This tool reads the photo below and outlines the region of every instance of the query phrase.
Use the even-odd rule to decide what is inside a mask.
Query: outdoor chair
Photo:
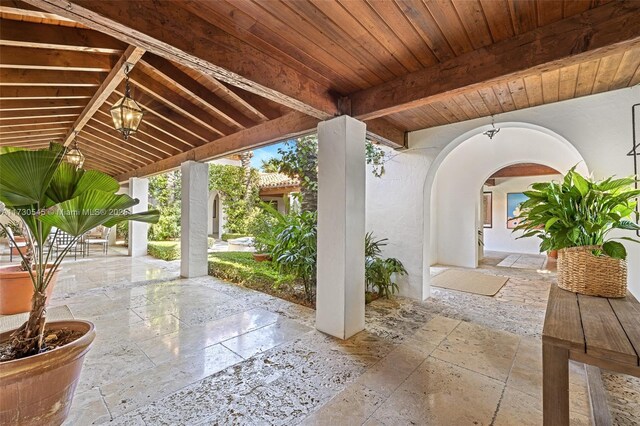
[[[24,242],[15,242],[14,244],[15,237],[11,228],[9,227],[6,228],[9,239],[9,243],[10,261],[11,263],[13,260],[13,254],[14,248],[22,251],[25,246],[26,248],[27,244],[27,243],[23,241]]]
[[[53,243],[53,247],[56,251],[56,255],[61,251],[59,250],[64,250],[67,246],[67,245],[73,241],[75,237],[62,231],[58,231],[58,233]],[[84,256],[83,246],[81,242],[82,238],[72,244],[69,248],[69,253],[73,252],[74,256],[74,260],[77,260],[77,255],[78,251]]]
[[[90,252],[91,245],[101,245],[102,253],[106,255],[108,254],[109,236],[111,228],[98,227],[96,233],[91,232],[85,237],[84,242],[84,253],[88,256]]]

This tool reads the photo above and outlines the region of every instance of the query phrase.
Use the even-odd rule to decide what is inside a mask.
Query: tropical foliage
[[[317,135],[313,134],[286,142],[283,148],[278,149],[279,158],[272,158],[267,161],[263,161],[261,168],[266,172],[279,172],[285,174],[291,178],[299,179],[301,190],[301,210],[313,212],[317,210],[317,180],[318,162],[317,158],[318,148]],[[380,177],[385,173],[384,165],[386,158],[384,151],[376,145],[367,140],[366,147],[366,163],[372,166],[372,172],[376,177]]]
[[[561,182],[536,183],[532,185],[532,190],[523,193],[530,198],[521,205],[521,214],[517,217],[523,221],[514,229],[525,232],[520,238],[536,236],[541,239],[540,252],[579,246],[602,246],[603,253],[614,258],[625,259],[627,254],[624,245],[615,239],[640,242],[632,237],[609,238],[609,233],[614,230],[640,230],[639,226],[630,219],[634,214],[640,190],[635,190],[630,187],[636,180],[632,177],[617,179],[610,178],[600,181],[589,180],[576,172],[575,167],[566,174]]]
[[[272,258],[283,274],[290,274],[301,280],[303,284],[307,300],[313,300],[315,296],[316,278],[317,232],[317,213],[304,211],[298,214],[288,215],[279,215],[278,233],[271,251]]]
[[[148,235],[149,239],[155,241],[162,241],[172,239],[179,238],[180,234],[181,198],[181,174],[180,170],[176,170],[158,175],[149,178],[149,194],[150,200],[160,212],[160,219],[156,224],[152,224],[149,228]]]
[[[227,219],[225,232],[230,233],[247,234],[247,219],[259,202],[258,172],[252,168],[247,174],[246,168],[230,165],[209,164],[209,190],[217,190],[220,195],[223,209]],[[250,180],[249,184],[246,179]]]
[[[389,298],[399,290],[396,280],[398,276],[408,274],[401,261],[395,258],[382,258],[382,247],[387,245],[388,238],[376,240],[372,232],[368,232],[365,237],[365,273],[366,291],[376,293],[381,297]]]
[[[99,171],[79,169],[63,161],[66,148],[58,144],[51,144],[48,149],[36,150],[27,150],[19,148],[3,147],[0,153],[0,210],[8,209],[26,225],[28,250],[18,250],[34,287],[32,307],[28,320],[12,334],[10,353],[4,355],[10,359],[20,358],[38,353],[45,348],[44,338],[46,289],[64,257],[86,232],[100,225],[110,227],[127,220],[135,220],[156,223],[160,212],[154,211],[132,214],[128,210],[140,202],[124,194],[116,194],[120,184],[113,178]],[[62,231],[72,236],[68,244],[51,257],[53,240]],[[49,238],[50,232],[55,228],[53,239]],[[4,225],[0,225],[6,233]]]

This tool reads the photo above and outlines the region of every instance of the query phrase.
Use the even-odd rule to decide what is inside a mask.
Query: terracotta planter
[[[28,271],[21,271],[19,265],[0,266],[0,315],[9,315],[31,311],[31,300],[33,296],[33,285]],[[50,297],[58,278],[59,268],[54,274],[46,290],[47,300]]]
[[[558,251],[556,250],[551,250],[547,252],[547,255],[549,258],[556,259],[558,258]]]
[[[48,323],[48,329],[53,330],[64,328],[84,332],[82,337],[62,347],[26,358],[0,363],[0,387],[2,394],[0,401],[0,425],[61,425],[68,415],[76,386],[78,382],[84,358],[95,337],[94,325],[86,321],[75,320]],[[12,331],[0,334],[0,342],[8,339]]]
[[[271,260],[271,258],[270,254],[266,253],[253,253],[253,257],[256,262],[260,262],[269,261]]]

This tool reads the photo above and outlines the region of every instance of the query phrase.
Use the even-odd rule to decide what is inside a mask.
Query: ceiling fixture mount
[[[129,135],[135,133],[142,120],[144,113],[142,109],[136,101],[132,99],[130,94],[129,73],[129,64],[125,64],[125,94],[123,98],[118,101],[111,107],[110,111],[114,124],[114,128],[122,133],[124,140],[128,139]]]
[[[496,128],[494,122],[494,118],[492,115],[492,123],[491,121],[492,128],[482,133],[485,135],[489,137],[489,139],[493,139],[493,138],[500,130],[500,128]]]
[[[74,131],[75,135],[71,148],[67,149],[66,153],[64,158],[66,162],[74,166],[78,169],[82,168],[85,160],[85,156],[82,153],[78,147],[77,141],[77,137],[78,131]]]

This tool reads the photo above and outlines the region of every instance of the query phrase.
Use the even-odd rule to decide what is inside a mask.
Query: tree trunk
[[[300,177],[302,181],[310,183],[301,184],[301,193],[302,197],[301,204],[301,210],[304,211],[313,212],[317,211],[317,182],[318,178],[317,173],[317,154],[308,154],[309,158],[307,162],[308,166],[303,171],[303,175]]]
[[[11,351],[14,359],[22,358],[39,353],[42,348],[44,328],[46,317],[46,311],[45,307],[46,301],[46,294],[43,292],[35,292],[32,301],[32,308],[28,320],[18,329],[11,335]]]
[[[253,156],[253,151],[247,151],[240,154],[241,165],[244,171],[245,194],[244,197],[248,212],[251,207],[252,194],[253,188],[252,189],[251,169],[251,165],[250,161]]]

